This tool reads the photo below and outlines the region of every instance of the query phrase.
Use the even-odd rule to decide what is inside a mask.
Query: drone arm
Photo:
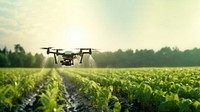
[[[75,54],[78,55],[82,56],[81,57],[80,62],[81,64],[83,60],[83,55],[86,54],[90,54],[91,56],[92,52],[92,49],[90,48],[81,48],[79,53]]]
[[[64,55],[64,53],[54,52],[49,52],[46,54],[50,54],[51,53],[58,56],[59,55]]]
[[[57,56],[60,55],[65,55],[65,53],[61,53],[57,52],[56,54]]]

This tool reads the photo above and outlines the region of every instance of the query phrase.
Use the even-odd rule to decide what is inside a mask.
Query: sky
[[[51,47],[67,49],[86,47],[99,49],[101,51],[115,51],[119,49],[125,50],[128,49],[151,49],[158,50],[163,47],[167,46],[172,47],[177,47],[181,50],[196,48],[200,48],[200,0],[0,0],[0,49],[5,46],[9,49],[13,49],[15,44],[19,44],[24,47],[27,52],[36,52],[40,53],[42,51],[39,47],[53,46]]]

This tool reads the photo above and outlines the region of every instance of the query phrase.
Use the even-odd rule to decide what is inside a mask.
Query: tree
[[[31,55],[33,54],[29,53],[27,54],[26,54],[24,66],[27,67],[33,67],[34,66],[35,58]]]
[[[170,47],[163,47],[165,48],[161,48],[157,53],[156,51],[157,62],[158,66],[169,66],[173,65],[173,62],[172,57],[171,59],[173,53]]]
[[[14,48],[15,49],[15,53],[24,53],[25,55],[25,50],[24,49],[20,44],[16,44]]]
[[[6,55],[2,53],[0,53],[0,67],[6,67],[10,66],[10,63],[8,58],[7,55]]]
[[[4,47],[2,51],[3,54],[7,54],[8,52],[6,47]]]
[[[22,56],[20,54],[16,53],[12,53],[9,55],[9,59],[11,63],[11,67],[23,67],[24,65],[24,61],[22,60],[24,60]]]
[[[44,60],[44,56],[41,54],[37,54],[36,52],[35,57],[35,61],[33,65],[35,66],[33,67],[42,67]]]

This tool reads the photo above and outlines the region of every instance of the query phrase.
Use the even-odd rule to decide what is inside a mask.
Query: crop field
[[[107,68],[103,69],[66,68],[45,68],[41,69],[37,68],[0,68],[0,112],[72,112],[200,112],[200,68],[196,67],[197,68],[144,68],[112,69]]]

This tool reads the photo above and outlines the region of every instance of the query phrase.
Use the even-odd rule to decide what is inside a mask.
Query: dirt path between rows
[[[65,76],[61,74],[60,74],[63,79],[63,84],[65,85],[66,89],[65,93],[64,91],[64,96],[66,100],[67,104],[68,105],[63,108],[63,109],[68,112],[95,112],[95,109],[91,106],[89,102],[78,90],[70,81],[71,80],[68,80],[67,76]]]
[[[58,72],[63,79],[63,83],[65,87],[65,89],[63,92],[63,96],[65,100],[62,105],[64,104],[64,106],[61,112],[96,112],[96,110],[92,107],[90,103],[78,89],[68,80],[67,76],[63,75],[62,74]],[[44,90],[43,88],[45,84],[47,77],[45,77],[44,80],[39,83],[35,88],[35,89],[30,92],[30,93],[20,100],[20,104],[14,109],[13,110],[12,112],[43,112],[41,111],[36,109],[40,106],[42,106],[42,105],[39,101],[39,96]]]

